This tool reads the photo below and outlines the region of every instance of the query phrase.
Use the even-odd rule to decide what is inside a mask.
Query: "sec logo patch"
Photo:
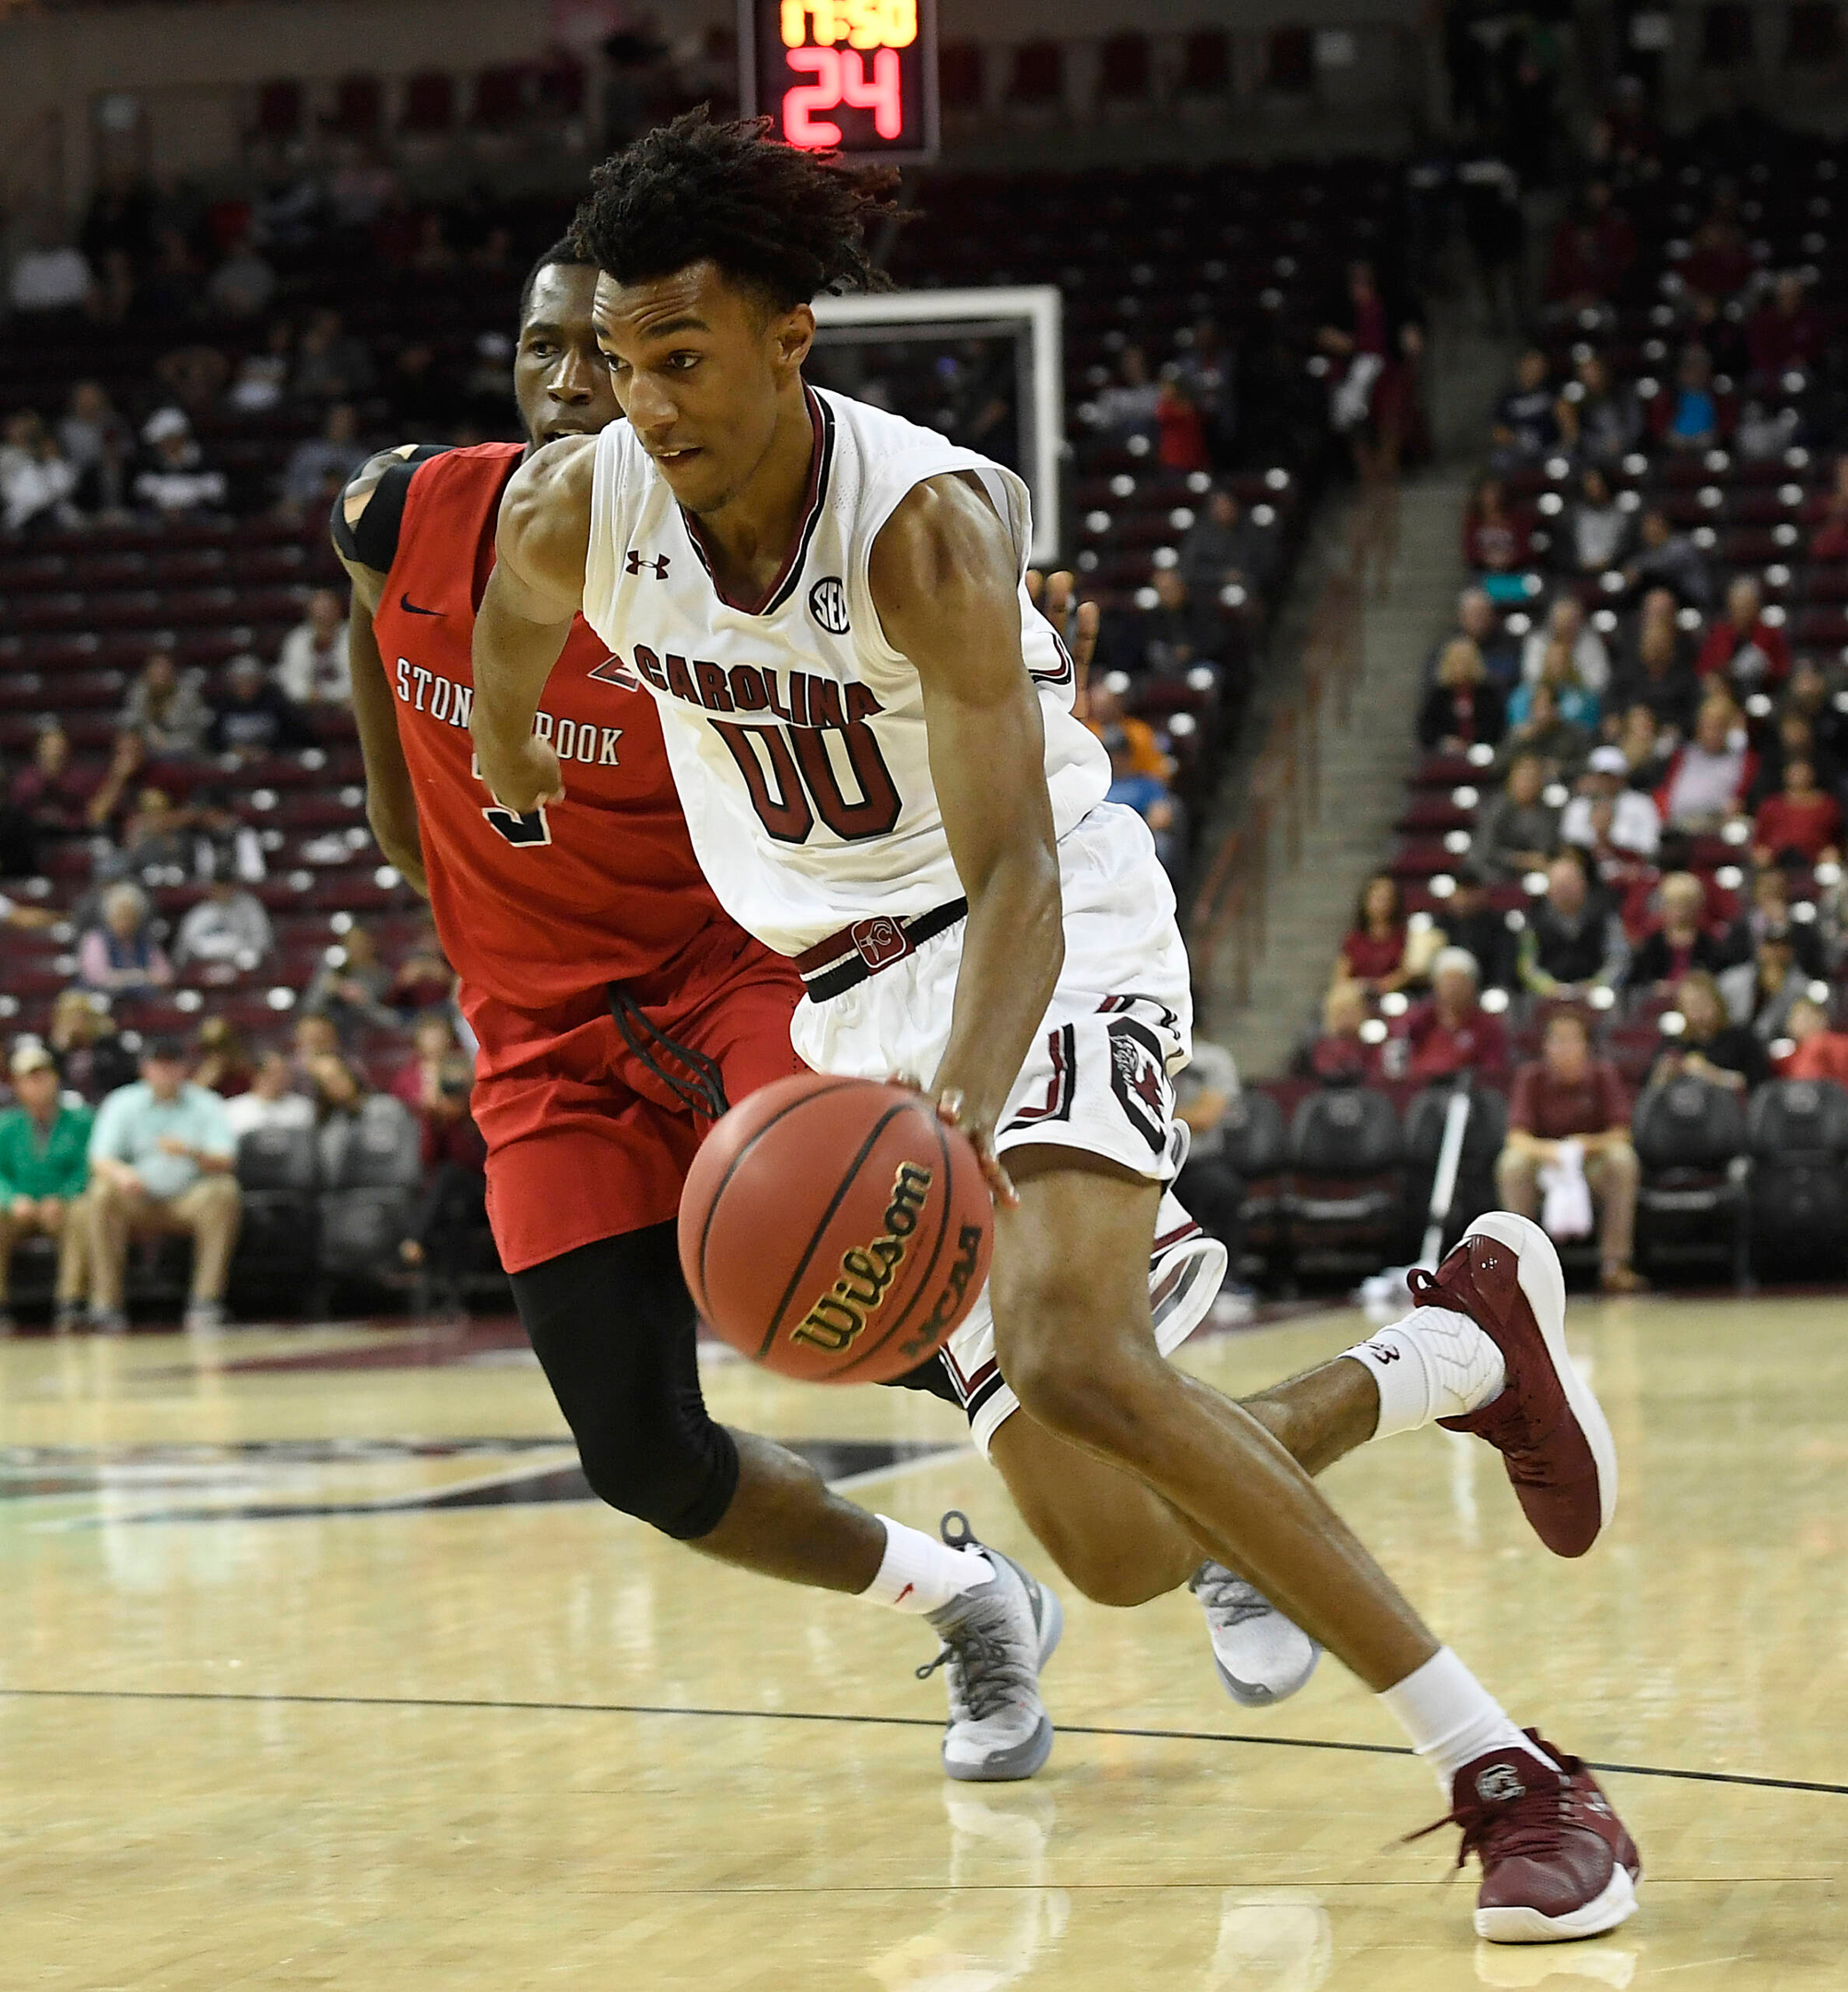
[[[808,599],[811,611],[821,627],[831,634],[846,634],[850,627],[845,587],[839,577],[826,576],[817,581],[810,590]]]

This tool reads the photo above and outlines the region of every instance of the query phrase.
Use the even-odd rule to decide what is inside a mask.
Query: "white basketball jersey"
[[[720,597],[692,525],[626,422],[613,422],[598,436],[583,613],[598,634],[654,694],[695,853],[720,902],[739,923],[776,951],[793,956],[865,916],[917,917],[961,895],[930,772],[920,682],[915,667],[886,641],[873,606],[867,569],[874,540],[898,504],[918,481],[948,473],[975,472],[1013,536],[1023,577],[1031,537],[1028,492],[1013,472],[901,418],[837,394],[806,390],[818,444],[803,521],[785,569],[759,604],[742,607]],[[1057,634],[1031,605],[1023,582],[1020,597],[1023,655],[1041,696],[1054,826],[1060,836],[1103,798],[1111,779],[1108,754],[1073,715],[1074,668]]]

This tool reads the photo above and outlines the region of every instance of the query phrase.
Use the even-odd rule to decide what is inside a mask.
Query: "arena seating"
[[[1391,176],[1357,162],[1326,172],[1227,170],[1037,176],[1030,184],[945,177],[930,184],[923,220],[902,240],[894,273],[902,284],[1058,280],[1069,296],[1068,394],[1075,406],[1129,325],[1163,359],[1194,319],[1210,314],[1240,336],[1271,320],[1277,337],[1300,335],[1349,244],[1377,244],[1384,229]],[[231,480],[231,516],[43,532],[0,546],[0,754],[17,765],[47,712],[63,717],[80,764],[106,753],[130,678],[151,648],[171,647],[182,668],[204,668],[208,704],[225,660],[245,650],[271,658],[312,587],[343,583],[320,519],[294,520],[268,509],[289,448],[316,432],[318,412],[297,407],[244,416],[208,407],[192,418],[207,461]],[[321,711],[319,745],[236,773],[241,805],[262,836],[270,874],[258,890],[278,926],[278,961],[226,984],[200,976],[160,1001],[126,1006],[123,1021],[139,1030],[185,1024],[207,1000],[250,1031],[275,1027],[321,949],[337,942],[335,916],[385,916],[386,943],[414,902],[379,865],[360,813],[361,771],[349,719]],[[512,321],[518,272],[409,277],[335,240],[274,255],[292,313],[329,306],[379,353],[426,339],[459,366],[480,333]],[[1072,487],[1081,568],[1107,608],[1125,603],[1173,558],[1206,475],[1165,472],[1139,436],[1123,445],[1080,433]],[[47,341],[11,328],[0,337],[0,404],[56,410],[75,379],[99,379],[130,414],[150,406],[156,364],[178,336],[166,327],[70,326]],[[1202,795],[1236,725],[1245,686],[1214,678],[1132,687],[1130,709],[1147,709],[1182,765],[1184,787]],[[1256,462],[1233,479],[1255,523],[1293,548],[1318,482],[1319,412],[1311,397],[1283,460]],[[41,1028],[49,1001],[71,976],[66,951],[9,937],[8,1026]],[[27,892],[53,905],[67,905],[89,875],[89,851],[73,843]],[[513,204],[504,219],[527,243],[550,239],[566,218],[554,203]],[[202,888],[172,883],[157,886],[162,918],[176,922]],[[216,779],[209,767],[148,771],[186,791]],[[201,327],[228,352],[258,335]],[[1313,218],[1343,215],[1349,232],[1309,235]],[[1026,231],[997,225],[1027,212]],[[1224,253],[1202,261],[1202,235]],[[375,402],[368,422],[391,421]]]
[[[1251,528],[1275,546],[1266,585],[1219,601],[1220,656],[1181,672],[1111,676],[1129,713],[1147,718],[1176,765],[1173,788],[1196,833],[1238,729],[1268,612],[1287,579],[1329,454],[1322,394],[1297,358],[1350,254],[1396,255],[1392,173],[1356,159],[1323,167],[1169,167],[1008,177],[935,174],[920,189],[921,220],[899,234],[892,273],[906,287],[1053,281],[1066,297],[1066,401],[1073,414],[1068,540],[1087,590],[1114,616],[1145,606],[1215,480],[1236,492]],[[428,215],[393,208],[369,229],[332,226],[264,246],[281,285],[270,314],[256,321],[59,320],[54,332],[17,320],[0,327],[0,410],[29,407],[53,420],[77,380],[99,381],[133,428],[180,394],[207,464],[229,484],[221,513],[165,518],[144,515],[0,539],[0,764],[22,766],[46,716],[61,718],[79,773],[100,777],[132,680],[152,650],[167,649],[215,703],[228,659],[249,651],[269,662],[314,587],[345,587],[320,516],[299,516],[277,503],[289,452],[321,431],[326,405],[289,400],[255,413],[177,384],[172,356],[203,343],[232,372],[267,337],[268,318],[332,310],[369,352],[377,384],[357,394],[362,442],[377,447],[419,433],[392,410],[390,368],[405,346],[429,344],[451,382],[468,382],[471,433],[511,433],[512,407],[479,342],[511,326],[525,258],[563,230],[568,207],[537,195],[443,219],[455,244],[506,234],[515,248],[496,262],[416,268]],[[194,801],[211,797],[256,834],[267,874],[253,887],[273,920],[275,950],[255,967],[195,964],[160,992],[117,999],[113,1014],[124,1033],[189,1032],[208,1015],[224,1019],[255,1046],[283,1039],[308,978],[359,919],[391,960],[419,931],[418,902],[375,850],[363,819],[362,769],[350,715],[324,706],[313,712],[315,744],[249,764],[150,761],[136,779]],[[1237,451],[1205,469],[1166,466],[1149,435],[1095,430],[1081,414],[1132,338],[1155,369],[1183,355],[1207,318],[1240,354]],[[319,1267],[358,1263],[384,1239],[358,1239],[333,1178],[317,1169],[312,1223],[290,1238],[282,1227],[303,1186],[253,1153],[249,1187],[257,1205],[238,1278],[284,1275],[311,1233]],[[0,1021],[7,1034],[41,1032],[77,966],[69,931],[6,933]],[[93,886],[94,839],[44,839],[40,876],[0,881],[19,902],[67,912]],[[445,131],[466,112],[445,77],[434,73],[403,94],[394,114],[412,136]],[[380,129],[386,113],[374,78],[356,74],[336,94],[330,113],[343,131]],[[484,128],[515,116],[535,78],[480,77],[466,114]],[[143,878],[170,934],[206,887],[176,869]],[[399,1034],[384,1030],[352,1047],[378,1080],[405,1054]],[[274,136],[305,114],[299,91],[265,92],[260,123]],[[251,210],[233,197],[207,217],[211,241],[235,241]],[[932,421],[929,379],[908,399],[901,354],[892,360],[898,406]]]
[[[1632,1136],[1645,1172],[1638,1207],[1638,1261],[1652,1275],[1693,1274],[1732,1281],[1839,1276],[1848,1263],[1848,1089],[1826,1081],[1774,1081],[1759,1090],[1747,1113],[1732,1094],[1692,1078],[1660,1088],[1639,1105]],[[1422,1237],[1451,1085],[1420,1087],[1403,1082],[1355,1087],[1286,1079],[1249,1086],[1229,1132],[1227,1157],[1244,1180],[1244,1246],[1250,1269],[1272,1291],[1411,1260]],[[1448,1250],[1474,1217],[1497,1205],[1492,1168],[1508,1124],[1505,1099],[1493,1084],[1475,1086],[1458,1188],[1443,1237]],[[1562,1251],[1569,1269],[1594,1271],[1596,1256],[1584,1245]]]
[[[1848,1090],[1821,1082],[1788,1080],[1772,1082],[1760,1088],[1748,1106],[1747,1129],[1752,1166],[1749,1180],[1750,1228],[1767,1258],[1790,1271],[1840,1275],[1848,1265]]]
[[[1689,143],[1615,172],[1615,198],[1633,235],[1633,259],[1605,295],[1552,301],[1536,321],[1556,395],[1593,355],[1641,414],[1634,445],[1605,474],[1629,525],[1653,509],[1692,538],[1710,575],[1706,599],[1680,599],[1677,631],[1691,656],[1713,626],[1735,575],[1759,581],[1767,623],[1829,676],[1836,711],[1848,711],[1848,563],[1811,551],[1848,433],[1848,230],[1840,212],[1842,148],[1783,135],[1775,159],[1722,163]],[[1638,1214],[1640,1263],[1666,1273],[1700,1264],[1740,1278],[1842,1266],[1834,1199],[1847,1192],[1834,1085],[1771,1081],[1750,1101],[1690,1077],[1652,1087],[1638,1103],[1632,1137],[1644,1170]],[[1561,595],[1575,597],[1618,662],[1643,588],[1617,564],[1578,573],[1566,536],[1582,464],[1564,445],[1522,458],[1502,442],[1492,460],[1526,557],[1493,575],[1491,646],[1520,647]],[[1506,754],[1481,743],[1461,753],[1430,751],[1416,764],[1386,860],[1412,924],[1440,927],[1484,808],[1499,786]],[[1597,1045],[1634,1091],[1683,1022],[1665,991],[1594,991]],[[1754,861],[1748,822],[1736,817],[1712,833],[1680,836],[1671,861],[1703,882],[1708,931],[1718,936],[1750,908]],[[1791,919],[1829,968],[1828,981],[1808,985],[1838,1015],[1842,1008],[1842,867],[1783,860]],[[1751,369],[1747,341],[1777,272],[1801,273],[1810,358],[1780,370]],[[1705,446],[1676,449],[1662,434],[1678,358],[1696,338],[1715,357],[1716,433]],[[1634,945],[1652,930],[1661,869],[1607,852],[1595,862]],[[1546,1005],[1521,991],[1495,992],[1516,1062],[1537,1056]],[[1518,934],[1546,882],[1535,874],[1487,885],[1489,903]],[[1740,713],[1755,751],[1775,748],[1779,685],[1743,693]],[[1403,1031],[1408,995],[1377,1000],[1367,1033],[1389,1053]],[[1408,1152],[1434,1151],[1433,1130],[1408,1115]],[[1729,243],[1734,262],[1725,282],[1707,302],[1698,286],[1715,283]],[[1567,767],[1545,799],[1561,806],[1578,769]],[[1407,1192],[1407,1239],[1421,1197]],[[1615,738],[1618,715],[1605,711],[1603,739]],[[1652,786],[1646,763],[1632,786]]]

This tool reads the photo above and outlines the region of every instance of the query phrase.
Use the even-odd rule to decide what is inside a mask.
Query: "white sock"
[[[993,1566],[977,1548],[953,1548],[934,1537],[881,1515],[877,1517],[886,1531],[886,1545],[879,1571],[861,1595],[871,1602],[919,1616],[938,1609],[964,1592],[993,1581]]]
[[[1401,1682],[1379,1695],[1378,1699],[1404,1727],[1416,1754],[1432,1769],[1447,1799],[1451,1796],[1452,1777],[1466,1764],[1490,1752],[1513,1748],[1550,1764],[1552,1761],[1539,1750],[1447,1646]]]
[[[1424,1306],[1344,1353],[1369,1369],[1378,1387],[1380,1405],[1376,1439],[1415,1429],[1439,1417],[1460,1416],[1491,1401],[1505,1386],[1505,1365],[1500,1350],[1473,1319],[1460,1312],[1433,1306]]]

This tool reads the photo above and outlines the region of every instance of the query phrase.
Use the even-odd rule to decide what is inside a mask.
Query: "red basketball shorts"
[[[487,1209],[503,1265],[516,1273],[596,1240],[674,1219],[688,1168],[711,1124],[631,1050],[611,1013],[609,990],[598,984],[566,1002],[527,1013],[464,990],[464,1002],[480,1046],[471,1109],[487,1144]],[[734,928],[711,928],[664,972],[621,986],[656,1032],[712,1061],[720,1073],[727,1100],[735,1105],[762,1085],[806,1070],[790,1047],[789,1021],[802,987],[791,965]]]

